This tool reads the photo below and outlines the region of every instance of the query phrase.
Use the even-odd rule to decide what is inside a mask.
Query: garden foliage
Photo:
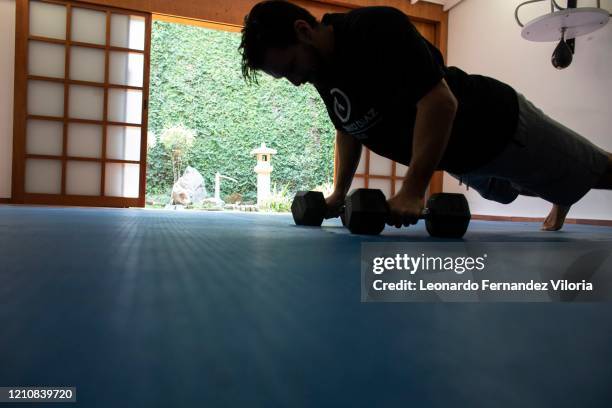
[[[239,193],[245,201],[254,200],[256,193],[256,175],[253,170],[256,162],[250,151],[263,143],[279,152],[272,159],[272,182],[291,193],[299,189],[310,189],[331,180],[333,172],[334,129],[329,119],[324,105],[315,89],[310,85],[295,87],[285,80],[277,80],[262,74],[258,85],[248,85],[241,76],[239,46],[241,34],[157,21],[153,26],[152,35],[149,116],[149,131],[158,139],[167,129],[179,127],[191,130],[195,133],[194,142],[182,153],[181,166],[193,166],[204,176],[208,191],[212,190],[216,172],[235,178],[239,183],[222,183],[222,196]],[[168,194],[173,186],[172,150],[165,143],[151,143],[148,151],[147,194]]]

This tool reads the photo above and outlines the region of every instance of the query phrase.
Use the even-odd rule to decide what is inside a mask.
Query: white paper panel
[[[126,85],[139,87],[143,87],[144,54],[121,52],[110,52],[109,75],[109,81],[113,84]]]
[[[102,149],[102,125],[95,125],[74,123],[70,123],[68,127],[68,131],[67,148],[68,156],[77,157],[83,157],[100,158]]]
[[[364,188],[365,186],[365,179],[361,177],[355,177],[353,180],[353,181],[349,190],[349,192],[355,189],[360,188]]]
[[[36,41],[30,41],[28,44],[28,74],[32,75],[59,78],[65,78],[65,46],[57,44],[53,44]]]
[[[61,194],[61,176],[62,168],[61,161],[57,160],[50,160],[28,159],[26,160],[25,183],[25,189],[26,193]]]
[[[84,47],[72,46],[70,52],[71,52],[70,69],[70,79],[93,82],[104,83],[105,71],[105,55],[104,50]]]
[[[378,155],[374,152],[370,152],[369,173],[372,175],[379,175],[390,176],[392,172],[392,161],[388,159]]]
[[[363,147],[361,152],[361,156],[359,164],[355,173],[362,174],[365,172],[365,165],[366,157],[365,159],[367,149],[364,147]]]
[[[109,89],[108,102],[108,121],[127,123],[140,124],[142,115],[142,91],[118,89]]]
[[[29,27],[30,35],[66,40],[66,20],[67,12],[65,6],[40,2],[31,0],[30,5]]]
[[[122,160],[140,161],[141,132],[141,128],[137,127],[131,127],[109,126],[107,129],[107,147],[106,154],[107,158]]]
[[[396,188],[395,189],[396,194],[401,189],[403,181],[401,180],[396,180],[395,183]]]
[[[95,44],[102,45],[106,45],[106,13],[101,11],[72,7],[72,20],[71,37],[72,41]]]
[[[70,85],[69,106],[69,117],[72,118],[96,120],[103,120],[104,91],[103,88],[75,85]]]
[[[111,45],[117,47],[134,49],[139,50],[144,50],[145,28],[145,21],[144,17],[136,16],[130,16],[119,14],[111,14]]]
[[[367,188],[374,189],[381,189],[387,199],[391,198],[391,180],[379,179],[374,179],[370,178],[369,181],[369,187]]]
[[[396,175],[401,177],[405,177],[407,171],[409,167],[399,163],[396,163]]]
[[[64,85],[62,84],[44,81],[28,81],[28,93],[27,97],[28,109],[28,114],[35,115],[39,115],[59,117],[63,117],[64,97]]]
[[[66,194],[73,195],[79,195],[96,196],[100,195],[101,171],[101,164],[94,162],[68,161],[66,168]]]
[[[135,164],[106,163],[105,186],[105,196],[126,197],[134,198],[138,197],[139,191],[139,165]]]
[[[28,120],[26,138],[26,152],[29,154],[52,155],[58,156],[62,155],[63,147],[63,123],[61,122],[50,121]]]

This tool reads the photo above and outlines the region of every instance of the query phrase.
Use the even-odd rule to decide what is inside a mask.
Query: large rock
[[[193,203],[200,203],[207,195],[204,179],[200,173],[195,169],[189,166],[184,171],[184,173],[174,185],[172,191],[172,200],[173,204],[187,205]]]

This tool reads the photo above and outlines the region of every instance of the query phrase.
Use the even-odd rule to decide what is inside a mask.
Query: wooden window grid
[[[145,203],[147,137],[150,52],[151,14],[105,6],[99,6],[68,0],[17,0],[15,71],[15,98],[12,203],[125,207],[136,206],[142,207]],[[31,1],[66,6],[66,31],[65,40],[30,35],[29,20],[29,6]],[[27,89],[29,81],[35,80],[64,84],[63,117],[34,115],[27,112]],[[26,193],[25,188],[25,165],[27,159],[50,159],[62,162],[61,179],[61,194]],[[62,144],[62,152],[60,156],[52,155],[30,154],[26,152],[26,127],[28,120],[54,121],[63,123]],[[28,45],[33,41],[65,46],[64,78],[57,78],[28,74]],[[66,195],[66,169],[68,161],[95,162],[101,164],[100,196]],[[104,45],[71,41],[72,13],[73,8],[96,10],[106,12],[106,36]],[[104,88],[102,120],[77,119],[69,117],[70,85],[80,85]],[[131,164],[139,164],[139,193],[137,198],[109,196],[105,195],[106,163]],[[71,47],[80,47],[104,50],[104,83],[75,80],[70,78]],[[99,158],[68,156],[68,123],[94,124],[102,126],[101,154]],[[113,159],[107,157],[107,130],[109,126],[140,127],[140,161]],[[111,46],[111,16],[114,14],[143,17],[145,22],[144,46],[143,50]],[[109,89],[135,90],[142,92],[141,123],[116,122],[108,120],[108,99]],[[141,86],[114,84],[109,82],[109,69],[110,53],[115,51],[136,54],[143,54],[143,82]]]

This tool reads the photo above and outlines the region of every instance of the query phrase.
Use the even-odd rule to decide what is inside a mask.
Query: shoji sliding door
[[[17,25],[13,179],[13,201],[25,203],[97,206],[143,206],[145,190],[147,111],[151,17],[147,14],[68,1],[34,0],[17,0]]]

